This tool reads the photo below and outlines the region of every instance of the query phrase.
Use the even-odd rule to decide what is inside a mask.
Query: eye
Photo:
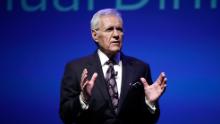
[[[110,27],[106,28],[105,32],[113,32],[111,31],[116,30],[120,32],[123,32],[123,28],[121,27]]]
[[[112,27],[110,27],[105,30],[106,32],[110,32],[114,30],[114,28]]]
[[[119,30],[117,31],[123,32],[123,28],[119,27],[115,29]]]

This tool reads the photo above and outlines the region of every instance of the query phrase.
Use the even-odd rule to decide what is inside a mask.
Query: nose
[[[116,29],[114,29],[113,32],[113,37],[117,39],[119,38],[119,31]]]

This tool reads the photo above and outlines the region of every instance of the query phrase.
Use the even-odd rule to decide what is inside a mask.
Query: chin
[[[110,52],[115,54],[121,51],[120,50],[120,49],[115,49]]]
[[[112,48],[112,51],[120,51],[121,47],[120,46],[116,46]]]

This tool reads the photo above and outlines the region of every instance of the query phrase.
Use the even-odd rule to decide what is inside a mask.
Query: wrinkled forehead
[[[122,27],[123,23],[120,17],[113,15],[102,15],[104,16],[100,16],[99,23],[98,21],[99,25],[98,23],[99,27],[105,26],[103,27],[109,26],[113,26]]]

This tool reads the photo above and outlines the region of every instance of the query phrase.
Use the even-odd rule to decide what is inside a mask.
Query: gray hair
[[[118,17],[121,21],[123,24],[123,20],[121,16],[121,15],[116,9],[108,8],[109,9],[104,9],[100,10],[94,14],[92,18],[90,24],[91,22],[90,26],[91,30],[97,29],[100,19],[101,16],[112,15]]]

